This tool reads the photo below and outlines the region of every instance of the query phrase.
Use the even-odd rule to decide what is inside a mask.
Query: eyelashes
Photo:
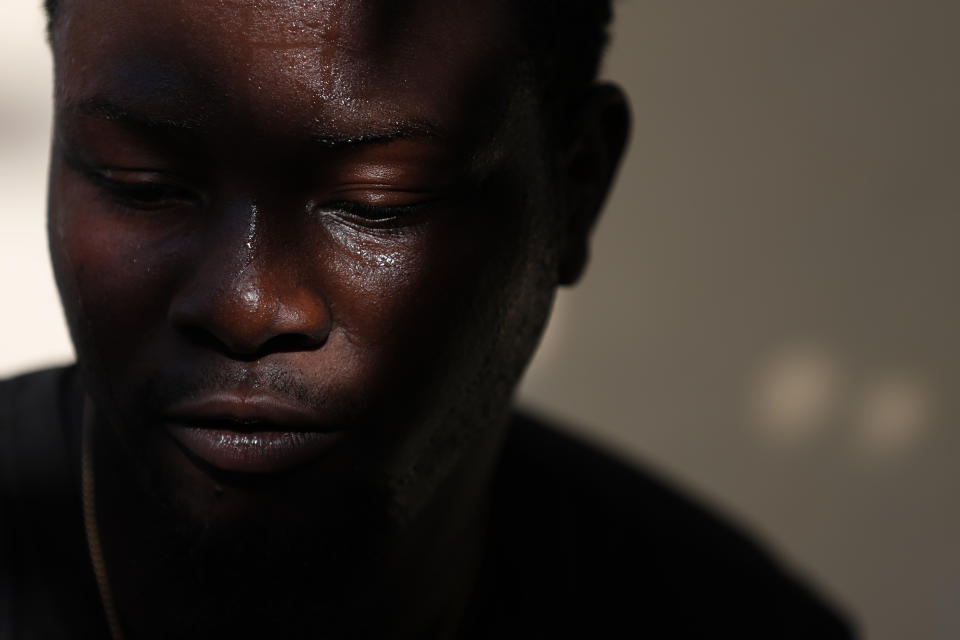
[[[166,181],[159,174],[146,174],[136,179],[121,180],[111,176],[115,173],[110,170],[93,171],[90,176],[95,184],[118,204],[129,208],[147,211],[155,211],[186,206],[194,206],[201,203],[201,197],[190,189],[175,183]]]
[[[317,211],[334,213],[348,216],[362,221],[374,223],[385,223],[411,217],[418,213],[431,203],[431,200],[424,200],[402,205],[374,205],[360,201],[340,200],[316,206]]]

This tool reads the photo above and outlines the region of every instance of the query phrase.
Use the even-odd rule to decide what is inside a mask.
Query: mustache
[[[199,368],[173,374],[154,375],[149,377],[144,389],[143,405],[156,413],[162,413],[165,408],[179,401],[202,395],[242,391],[262,393],[285,398],[299,405],[321,410],[331,405],[331,394],[316,381],[312,381],[302,371],[274,365],[259,365],[255,367],[245,366],[228,366]]]

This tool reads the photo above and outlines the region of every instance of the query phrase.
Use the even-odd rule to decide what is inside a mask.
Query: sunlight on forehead
[[[238,27],[249,30],[247,59],[251,66],[251,79],[282,75],[315,98],[346,108],[358,107],[364,99],[381,103],[393,99],[397,93],[421,91],[439,93],[466,90],[468,83],[476,79],[478,70],[490,67],[493,59],[502,73],[513,40],[506,36],[502,14],[483,5],[501,6],[499,2],[466,3],[431,0],[395,0],[378,2],[279,3],[260,3],[256,11],[246,10],[248,22]]]
[[[349,24],[356,24],[359,12],[364,4],[356,0],[258,0],[252,2],[248,0],[222,0],[216,10],[230,16],[234,27],[241,31],[252,29],[256,32],[255,39],[267,46],[301,46],[306,42],[326,39]]]

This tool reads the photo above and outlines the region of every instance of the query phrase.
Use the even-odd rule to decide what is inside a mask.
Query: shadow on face
[[[159,475],[198,512],[209,513],[217,473],[314,474],[343,479],[353,473],[424,496],[458,464],[463,443],[504,415],[510,392],[534,347],[556,285],[558,238],[535,98],[517,82],[517,49],[510,15],[496,2],[480,10],[456,2],[99,3],[76,0],[65,5],[55,32],[56,118],[50,189],[50,240],[57,278],[87,386],[103,422],[137,464]],[[288,452],[279,440],[268,455],[221,449],[223,432],[326,433],[332,443]]]

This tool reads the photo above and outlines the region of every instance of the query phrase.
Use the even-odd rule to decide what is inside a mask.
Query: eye
[[[104,169],[96,172],[95,179],[104,189],[120,202],[135,208],[146,210],[154,210],[194,204],[200,199],[196,194],[177,182],[172,176],[153,172]]]
[[[436,197],[419,194],[403,193],[402,196],[395,194],[389,196],[382,194],[373,197],[361,195],[354,199],[332,200],[315,206],[314,211],[333,215],[352,223],[372,228],[393,228],[414,224],[422,219],[422,213],[436,202]],[[370,200],[380,203],[374,205]]]
[[[200,196],[172,175],[157,172],[134,170],[110,169],[93,169],[86,172],[89,178],[112,199],[122,206],[134,209],[150,211],[195,205],[200,201]]]
[[[336,210],[358,218],[371,221],[385,221],[410,215],[422,208],[427,202],[420,202],[402,205],[374,205],[367,203],[352,201],[338,201],[323,205],[322,209]]]

